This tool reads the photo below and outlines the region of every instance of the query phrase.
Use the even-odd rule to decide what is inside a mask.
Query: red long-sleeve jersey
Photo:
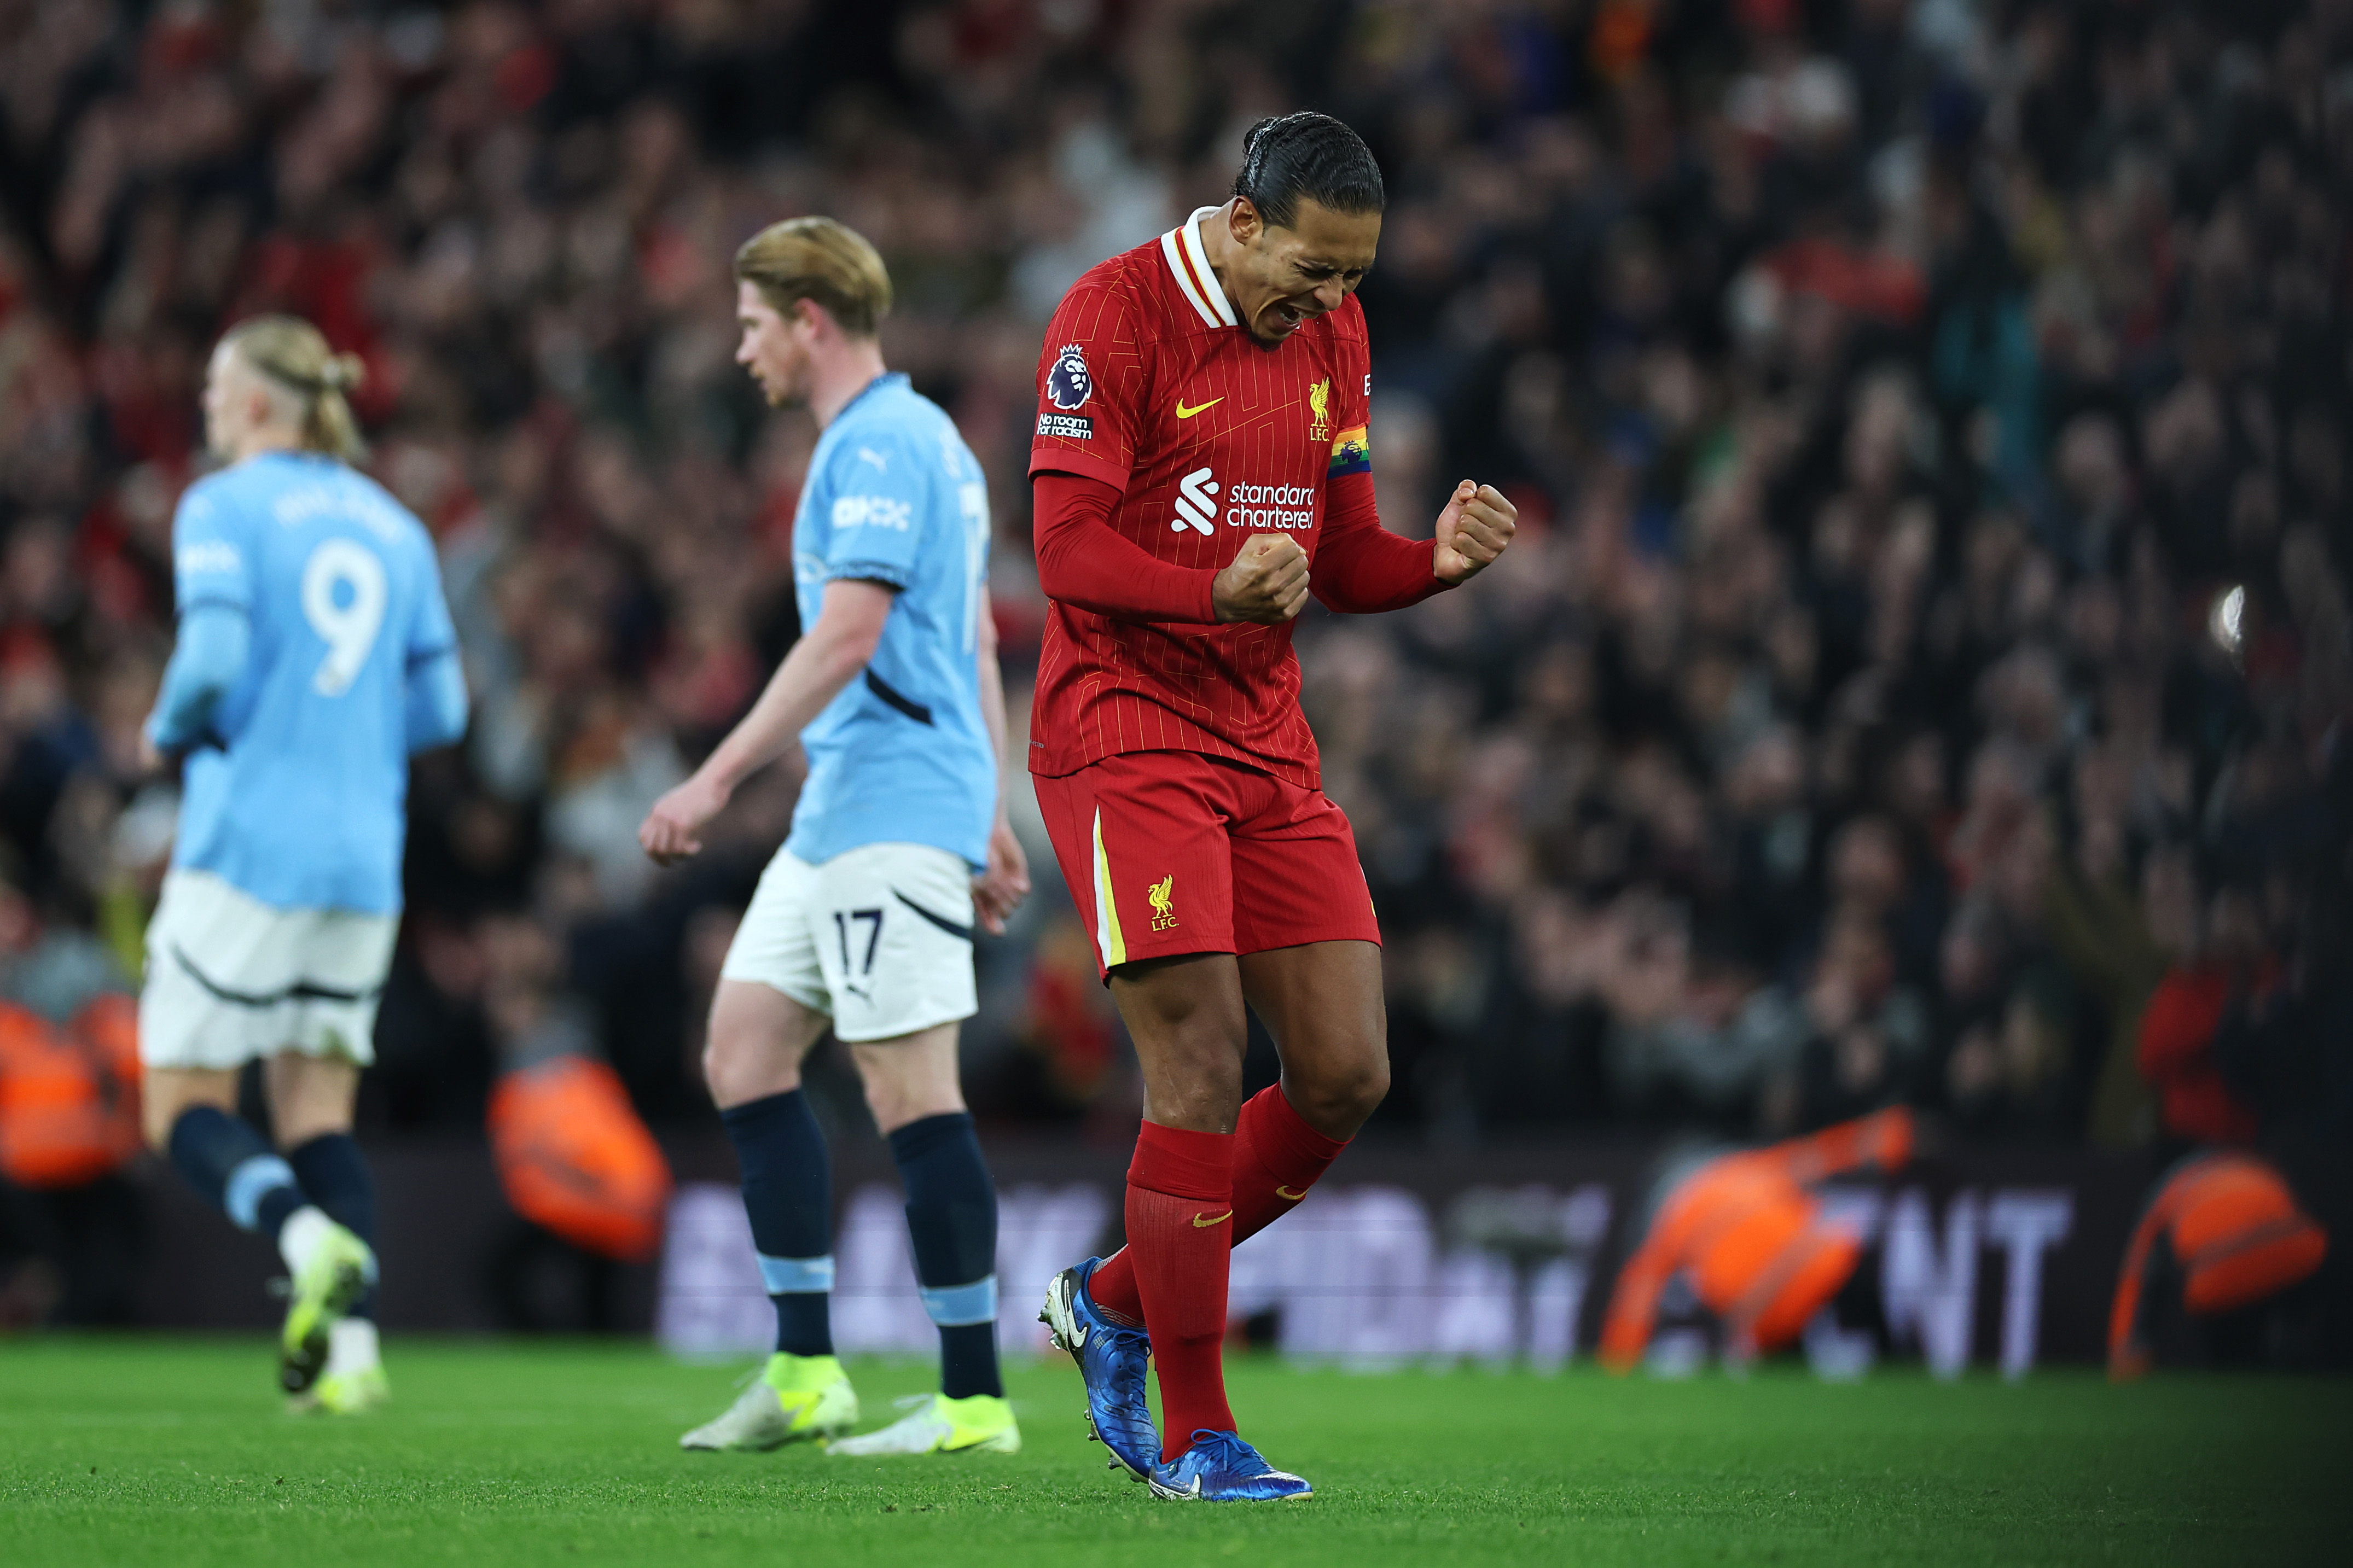
[[[1244,331],[1208,261],[1198,230],[1208,207],[1157,240],[1101,263],[1070,289],[1050,326],[1039,370],[1039,415],[1029,468],[1038,483],[1037,539],[1041,584],[1050,599],[1031,723],[1030,769],[1055,777],[1121,752],[1179,749],[1230,757],[1307,788],[1321,783],[1315,742],[1298,704],[1299,675],[1290,626],[1215,625],[1208,584],[1252,534],[1287,531],[1309,555],[1311,587],[1332,608],[1357,612],[1401,607],[1439,590],[1430,546],[1382,530],[1373,503],[1366,426],[1370,366],[1363,315],[1354,298],[1268,349]]]

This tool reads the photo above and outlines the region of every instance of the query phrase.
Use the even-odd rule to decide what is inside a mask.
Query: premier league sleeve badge
[[[1066,411],[1076,410],[1087,403],[1094,389],[1093,379],[1080,345],[1074,343],[1063,346],[1047,378],[1047,397],[1055,407]]]

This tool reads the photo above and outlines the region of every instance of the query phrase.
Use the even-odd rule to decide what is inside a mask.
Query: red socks
[[[1172,1459],[1190,1446],[1195,1429],[1233,1430],[1235,1424],[1225,1396],[1221,1363],[1233,1220],[1230,1135],[1174,1129],[1143,1122],[1129,1173],[1125,1201],[1126,1248],[1145,1324],[1150,1332],[1162,1399],[1164,1460]]]
[[[1249,1100],[1241,1110],[1231,1147],[1231,1241],[1237,1245],[1288,1212],[1312,1187],[1347,1142],[1327,1137],[1305,1123],[1275,1085]],[[1143,1322],[1146,1314],[1136,1283],[1133,1247],[1108,1258],[1088,1280],[1088,1296],[1114,1318]],[[1145,1123],[1147,1132],[1174,1131]],[[1131,1202],[1137,1177],[1131,1166]],[[1214,1137],[1210,1134],[1179,1134],[1189,1137]],[[1138,1159],[1142,1158],[1143,1139],[1139,1138]]]
[[[1233,1164],[1234,1241],[1238,1244],[1290,1211],[1324,1173],[1348,1142],[1322,1135],[1302,1119],[1276,1085],[1268,1087],[1245,1103],[1238,1120]]]

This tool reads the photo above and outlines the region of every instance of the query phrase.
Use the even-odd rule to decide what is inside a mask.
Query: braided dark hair
[[[1295,222],[1299,199],[1305,197],[1336,212],[1350,214],[1378,213],[1386,207],[1385,188],[1377,164],[1365,142],[1345,121],[1319,112],[1304,110],[1260,120],[1246,132],[1244,163],[1234,182],[1231,194],[1250,200],[1268,226],[1289,227]]]

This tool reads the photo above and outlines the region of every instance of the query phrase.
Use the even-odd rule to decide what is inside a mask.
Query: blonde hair
[[[778,222],[759,231],[738,250],[734,261],[735,277],[754,286],[779,314],[789,314],[797,301],[807,298],[824,309],[847,334],[871,339],[892,304],[892,287],[881,258],[863,237],[832,218],[812,216]]]
[[[223,339],[254,371],[301,400],[301,437],[302,447],[353,463],[362,459],[366,451],[346,395],[364,380],[364,363],[357,354],[333,352],[318,328],[296,317],[272,314],[249,319],[232,328]]]

